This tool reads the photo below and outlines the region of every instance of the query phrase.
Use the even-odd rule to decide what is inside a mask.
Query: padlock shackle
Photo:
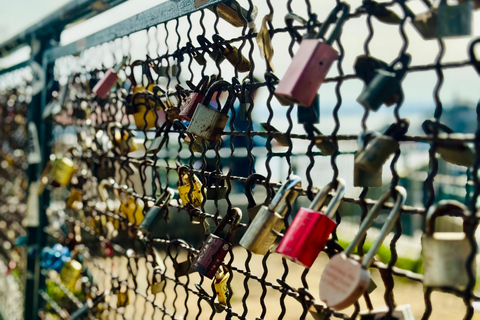
[[[316,36],[317,39],[323,38],[326,44],[331,45],[338,39],[341,33],[344,22],[348,19],[350,11],[350,6],[344,2],[340,2],[330,13],[328,17],[323,24],[322,24],[318,33]],[[326,33],[330,27],[333,23],[337,23],[336,24],[329,38],[325,39]],[[342,13],[339,18],[338,15],[341,11]]]
[[[410,123],[408,119],[403,118],[398,122],[394,123],[388,127],[386,131],[385,130],[384,135],[389,136],[396,140],[398,140],[404,136],[407,132],[409,128]]]
[[[247,198],[248,203],[247,208],[248,209],[249,209],[257,205],[254,199],[253,194],[253,186],[258,183],[262,185],[267,191],[267,196],[265,200],[264,204],[268,202],[269,198],[269,192],[268,192],[270,189],[270,195],[274,193],[273,189],[269,185],[268,187],[260,183],[266,181],[266,177],[262,175],[257,173],[252,173],[247,179],[245,183],[245,195]]]
[[[166,189],[161,195],[155,203],[155,206],[159,207],[163,207],[169,203],[172,198],[173,198],[175,193],[174,192],[172,189],[167,187]]]
[[[293,190],[296,187],[301,187],[301,177],[294,175],[292,175],[281,188],[280,188],[271,202],[268,208],[270,211],[279,213],[283,218],[290,205],[291,206],[295,200],[298,195],[298,191]]]
[[[109,187],[113,190],[116,197],[119,198],[118,190],[114,188],[115,182],[113,179],[104,179],[100,181],[97,186],[98,193],[102,202],[106,202],[107,201],[107,197],[105,194],[105,190],[108,186]]]
[[[442,131],[448,134],[451,134],[455,132],[452,129],[442,122],[438,121],[434,119],[426,119],[422,124],[422,128],[426,134],[432,134],[432,135],[438,130]]]
[[[363,238],[368,230],[372,225],[375,219],[377,218],[383,207],[383,206],[391,196],[391,189],[389,188],[376,203],[368,212],[360,227],[358,232],[350,243],[345,250],[344,253],[348,256],[353,253],[354,250]],[[395,189],[397,194],[396,201],[393,207],[391,212],[399,212],[405,201],[406,193],[405,188],[396,186]],[[369,252],[374,250],[370,249]],[[371,252],[374,254],[377,252]]]
[[[206,93],[204,98],[202,102],[203,105],[208,107],[212,99],[214,93],[222,91],[228,91],[229,94],[226,102],[223,108],[221,108],[218,102],[217,108],[218,112],[227,113],[236,98],[234,91],[234,87],[230,83],[225,80],[218,80],[211,84],[211,85]]]
[[[238,227],[242,217],[242,212],[240,208],[235,207],[228,211],[226,215],[222,219],[216,228],[213,234],[219,237],[220,237],[226,225],[230,225],[230,228],[226,237],[225,240],[230,241],[234,233]]]
[[[470,214],[468,208],[462,203],[456,200],[441,200],[436,206],[432,206],[429,210],[426,217],[425,234],[432,237],[435,230],[435,221],[437,217],[442,216],[461,217],[465,220]],[[465,222],[464,224],[464,230],[465,228]]]
[[[480,75],[480,62],[475,54],[474,46],[480,43],[480,38],[478,38],[474,40],[470,43],[469,52],[469,54],[471,62],[479,75]]]
[[[325,186],[316,196],[309,207],[310,210],[319,212],[327,197],[329,192],[334,189],[336,184],[336,189],[335,193],[332,197],[327,208],[324,213],[327,217],[331,219],[335,214],[338,208],[345,193],[345,181],[340,178],[335,179],[337,180],[332,181]]]
[[[131,56],[128,55],[124,56],[120,62],[116,64],[114,68],[112,69],[116,72],[114,73],[118,73],[120,70],[127,62],[130,58],[130,57]]]
[[[144,69],[144,61],[140,60],[136,60],[129,65],[130,73],[127,77],[130,80],[131,84],[131,90],[132,90],[138,85],[134,75],[134,68],[140,66]],[[145,70],[142,70],[142,78],[143,76],[143,71]]]
[[[214,44],[215,45],[220,49],[222,53],[225,49],[225,48],[232,51],[233,49],[233,48],[224,38],[217,34],[214,34],[212,37]]]
[[[401,214],[401,208],[405,202],[406,196],[406,190],[402,187],[396,186],[395,189],[396,192],[395,197],[395,203],[384,224],[381,230],[380,229],[380,234],[374,242],[365,256],[362,260],[362,267],[367,270],[371,265],[377,252],[390,231],[392,230]],[[381,210],[385,201],[392,196],[389,188],[388,193],[388,197],[384,195],[381,199],[374,207],[371,211],[378,210],[377,216]]]
[[[286,14],[284,18],[287,29],[290,34],[297,42],[301,42],[303,38],[298,31],[293,28],[293,24],[295,21],[300,23],[302,26],[306,26],[308,21],[302,17],[292,12],[287,14]]]
[[[395,76],[399,81],[403,79],[406,73],[411,60],[411,55],[410,55],[406,53],[402,53],[397,59],[393,61],[391,65],[386,69],[391,72],[395,73]],[[397,64],[401,64],[401,68],[396,68]]]
[[[364,131],[358,136],[357,143],[359,146],[360,150],[364,150],[370,141],[371,141],[376,137],[380,136],[380,133],[379,133],[375,131]]]

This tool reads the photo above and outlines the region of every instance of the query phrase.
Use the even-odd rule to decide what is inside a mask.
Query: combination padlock
[[[441,156],[444,161],[461,166],[472,167],[475,161],[475,154],[473,148],[465,142],[457,142],[444,140],[437,142],[436,152]],[[456,133],[449,127],[443,123],[435,120],[425,120],[422,125],[422,128],[426,134],[431,135],[436,134],[439,139],[447,139],[449,138],[454,139],[458,138],[459,139],[465,138],[465,135],[460,133]]]
[[[187,128],[187,132],[194,134],[201,138],[212,142],[213,143],[218,143],[222,135],[229,118],[228,112],[231,109],[236,98],[232,87],[226,80],[219,80],[212,84],[201,104],[198,104],[190,123]],[[229,93],[228,99],[223,107],[218,106],[218,109],[210,108],[209,104],[215,92],[228,91]]]
[[[232,208],[220,222],[213,234],[210,234],[202,246],[192,265],[200,274],[212,279],[221,265],[227,253],[231,250],[232,246],[230,242],[240,222],[242,215],[240,208]],[[230,228],[227,234],[222,234],[227,224],[230,224]]]
[[[446,0],[441,0],[437,9],[438,13],[438,20],[436,31],[438,39],[439,38],[467,36],[471,35],[472,23],[472,14],[474,9],[474,5],[473,1],[469,1],[461,2],[455,5],[448,5]]]
[[[190,121],[197,107],[203,100],[205,96],[208,87],[209,81],[209,76],[204,76],[197,86],[193,86],[190,81],[187,81],[187,85],[193,90],[184,101],[182,106],[180,108],[180,112],[178,118],[185,121]]]
[[[301,178],[293,175],[280,189],[275,196],[269,206],[262,206],[243,236],[240,241],[240,245],[253,253],[264,255],[269,251],[278,235],[284,226],[284,218],[288,211],[291,210],[293,204],[298,195],[298,191],[294,189],[301,186]]]
[[[392,320],[415,320],[412,310],[410,305],[397,305],[392,312],[390,318]],[[371,310],[363,312],[360,312],[360,320],[380,320],[387,319],[388,308],[385,308],[377,310]]]
[[[198,207],[202,205],[204,199],[203,192],[204,194],[203,186],[198,177],[185,166],[182,166],[177,169],[179,177],[177,185],[179,196],[183,206],[186,206],[188,203],[194,207]]]
[[[262,175],[257,173],[252,173],[247,179],[245,183],[245,195],[247,198],[248,203],[247,207],[247,211],[250,221],[254,220],[254,219],[258,212],[263,206],[267,206],[274,194],[273,188],[269,186],[265,186],[265,184],[262,184],[265,188],[267,192],[264,203],[257,205],[257,204],[253,196],[253,189],[254,185],[258,183],[262,183],[266,182],[266,178]]]
[[[155,295],[159,293],[163,292],[166,284],[166,278],[164,274],[164,272],[160,266],[156,266],[153,271],[152,280],[153,278],[150,288],[151,293]]]
[[[155,205],[148,210],[143,220],[138,227],[138,230],[145,235],[146,234],[150,234],[154,230],[156,225],[160,219],[163,215],[165,211],[168,211],[168,205],[171,199],[173,198],[174,194],[173,189],[167,188],[163,194],[159,198],[156,202]]]
[[[368,213],[354,239],[343,252],[338,253],[332,257],[326,266],[321,276],[320,283],[320,299],[330,308],[337,310],[345,309],[357,301],[368,289],[371,280],[371,276],[368,269],[372,263],[376,254],[385,238],[396,223],[401,214],[401,208],[405,202],[406,192],[404,188],[396,186],[394,195],[391,195],[391,188],[383,195]],[[349,257],[353,252],[355,248],[364,237],[367,231],[372,225],[374,220],[379,214],[386,202],[391,197],[395,197],[395,203],[382,228],[378,237],[372,245],[367,254],[362,258],[361,263]]]
[[[284,76],[278,85],[274,94],[284,100],[304,106],[310,106],[315,98],[318,90],[323,82],[334,61],[338,58],[338,52],[332,46],[333,42],[337,40],[341,33],[342,27],[349,15],[350,7],[345,3],[339,3],[330,14],[327,19],[322,25],[315,39],[303,39],[300,46]],[[323,41],[320,39],[325,37],[326,33],[330,26],[335,23],[336,24],[329,38]],[[341,13],[340,17],[337,16]]]
[[[223,266],[221,266],[215,275],[214,286],[217,297],[218,303],[223,304],[221,305],[227,306],[227,302],[231,297],[233,293],[229,290],[228,285],[228,281],[230,278],[230,272]]]
[[[377,111],[384,103],[388,106],[390,106],[397,102],[403,94],[401,87],[401,83],[406,73],[411,57],[409,54],[404,53],[389,66],[385,69],[379,69],[375,70],[375,75],[369,84],[365,86],[362,92],[357,99],[358,104],[359,103],[367,109]]]
[[[426,226],[425,233],[422,237],[422,255],[424,276],[423,283],[425,287],[436,288],[451,288],[459,290],[464,290],[469,284],[469,279],[467,269],[475,275],[476,273],[476,264],[474,259],[471,265],[466,264],[473,249],[465,232],[468,226],[464,221],[464,232],[435,232],[435,221],[437,217],[446,215],[450,216],[466,218],[470,215],[468,208],[460,202],[453,200],[442,200],[428,211],[426,219]]]
[[[227,42],[219,35],[216,34],[212,36],[214,43],[223,55],[238,72],[249,72],[251,69],[251,64],[249,60],[244,56],[240,53],[236,47],[231,45]]]
[[[391,155],[399,149],[399,144],[398,140],[404,136],[408,130],[409,126],[409,121],[406,119],[401,119],[400,121],[393,124],[386,130],[384,134],[375,136],[367,146],[358,155],[355,159],[355,166],[365,171],[373,174],[378,172],[383,166]]]
[[[129,58],[128,56],[125,56],[120,63],[118,63],[115,67],[108,70],[100,81],[94,86],[92,90],[99,98],[104,99],[108,96],[108,94],[115,84],[117,83],[118,77],[117,72],[122,68]]]
[[[225,56],[224,56],[219,48],[211,43],[207,38],[201,35],[197,35],[197,40],[201,47],[209,56],[215,63],[219,65],[225,60]]]
[[[311,267],[318,255],[323,249],[330,235],[336,226],[336,222],[332,220],[340,204],[345,192],[345,184],[344,180],[339,178],[335,181],[328,184],[318,193],[308,208],[301,208],[295,216],[275,251],[286,258],[307,268]],[[322,208],[329,192],[336,187],[336,191],[329,203],[328,207],[323,212]]]
[[[354,158],[354,178],[353,185],[356,187],[362,187],[366,188],[373,187],[382,187],[382,177],[383,165],[375,173],[371,173],[362,169],[357,163],[356,160],[358,158],[359,154],[363,153],[365,149],[369,142],[376,136],[375,132],[368,131],[361,134],[358,139],[359,150],[355,153]]]

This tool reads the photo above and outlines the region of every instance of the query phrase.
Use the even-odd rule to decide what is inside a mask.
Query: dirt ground
[[[198,291],[194,285],[200,282],[200,276],[196,273],[192,273],[188,278],[189,295],[187,299],[185,288],[168,279],[163,293],[153,296],[147,288],[148,284],[147,278],[151,280],[152,272],[145,267],[145,259],[140,259],[138,263],[137,284],[137,292],[145,294],[147,300],[139,295],[135,295],[133,290],[129,290],[129,305],[125,308],[121,308],[116,312],[111,312],[104,318],[111,319],[170,319],[170,316],[163,317],[162,307],[176,319],[225,319],[226,312],[212,314],[212,309],[206,301],[200,299],[189,290]],[[262,311],[260,300],[262,293],[262,287],[258,281],[251,278],[245,281],[245,276],[234,271],[232,283],[234,294],[231,300],[232,310],[241,315],[245,312],[248,319],[255,319],[261,315]],[[397,305],[410,304],[415,319],[421,319],[425,308],[422,284],[402,278],[395,277],[394,297]],[[433,313],[430,319],[441,319],[458,320],[463,319],[465,308],[462,299],[450,294],[436,292],[432,294]],[[112,259],[95,259],[97,264],[103,265],[103,271],[93,265],[89,268],[95,279],[100,282],[100,288],[110,288],[111,278],[105,275],[111,273],[123,280],[128,276],[127,259],[116,257]],[[322,252],[307,275],[307,281],[310,286],[310,290],[317,300],[319,296],[318,284],[328,257]],[[282,294],[278,291],[268,287],[265,301],[267,312],[263,319],[278,319],[282,309],[280,299]],[[281,257],[277,254],[272,254],[267,261],[267,270],[266,281],[278,285],[276,279],[280,279],[284,271]],[[384,286],[377,269],[371,269],[373,279],[378,287],[370,296],[375,308],[385,307],[384,297]],[[294,288],[302,287],[301,276],[304,269],[288,260],[288,268],[287,283]],[[284,300],[286,313],[283,319],[299,319],[303,310],[299,302],[293,298],[287,296]],[[264,272],[262,264],[262,256],[254,255],[248,264],[251,274],[261,277]],[[234,261],[232,266],[245,270],[246,251],[240,247],[235,247],[233,251]],[[206,278],[201,286],[209,295],[213,296],[214,290],[211,281]],[[173,277],[173,268],[170,259],[166,259],[166,277]],[[111,304],[116,305],[116,298],[113,294],[108,300]],[[362,310],[366,310],[366,304],[362,297],[360,304]],[[353,311],[353,307],[341,311],[350,315]],[[130,286],[134,289],[134,285],[131,275],[128,279]],[[476,311],[474,319],[480,319],[480,311]],[[180,277],[181,283],[187,283],[187,277]],[[247,310],[242,305],[242,298],[246,300]],[[152,302],[161,307],[153,309]],[[184,261],[180,254],[176,261]],[[246,297],[245,285],[250,289]],[[313,319],[312,315],[307,315],[307,319]],[[199,307],[202,311],[197,318]],[[133,265],[134,273],[137,267]]]

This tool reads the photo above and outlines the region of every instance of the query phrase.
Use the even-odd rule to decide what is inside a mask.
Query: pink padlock
[[[121,69],[128,59],[130,57],[125,56],[120,63],[113,68],[108,69],[103,78],[96,84],[92,90],[96,95],[102,99],[105,99],[110,91],[116,83],[118,79],[117,73]]]
[[[327,19],[322,25],[315,39],[303,39],[300,46],[284,76],[275,91],[275,95],[285,102],[296,103],[302,106],[310,106],[316,96],[318,91],[333,63],[338,57],[338,52],[332,48],[332,44],[340,36],[343,24],[349,16],[350,7],[345,3],[341,3],[336,6]],[[336,24],[330,36],[326,41],[324,38],[326,33],[332,23]],[[336,17],[340,12],[342,12],[341,17]]]
[[[280,243],[276,249],[276,252],[282,255],[286,258],[310,269],[318,255],[323,249],[330,235],[335,228],[337,223],[332,220],[340,204],[345,192],[345,181],[339,178],[335,181],[332,181],[319,192],[312,202],[309,208],[301,208],[296,215],[286,232]],[[326,210],[322,213],[320,210],[324,203],[329,193],[334,187],[336,182],[336,192],[333,196]]]

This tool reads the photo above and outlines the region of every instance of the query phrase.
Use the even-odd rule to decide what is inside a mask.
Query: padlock
[[[200,274],[212,279],[222,263],[227,253],[231,250],[232,246],[230,242],[240,222],[242,215],[240,208],[232,208],[220,222],[213,234],[210,234],[203,244],[192,265]],[[230,224],[230,229],[226,235],[222,235],[224,229],[227,224]]]
[[[412,310],[410,305],[398,305],[393,310],[389,319],[394,320],[415,320]],[[388,313],[388,308],[383,308],[381,309],[371,310],[360,312],[360,320],[380,320],[387,319],[386,317]]]
[[[188,203],[194,207],[198,207],[202,205],[204,198],[202,191],[202,189],[204,194],[203,186],[198,177],[186,167],[182,166],[177,169],[179,177],[177,185],[179,196],[183,206],[186,206]]]
[[[211,43],[207,38],[201,35],[197,35],[197,40],[198,42],[202,48],[216,64],[220,65],[225,59],[225,56],[224,56],[219,48]]]
[[[212,5],[208,8],[215,13],[215,10],[219,14],[217,15],[235,27],[242,27],[247,26],[253,29],[255,25],[254,21],[257,15],[258,11],[257,7],[253,6],[252,12],[249,14],[247,10],[240,6],[240,4],[235,0],[230,0],[218,3],[215,9]]]
[[[180,112],[178,118],[185,121],[190,121],[199,103],[202,103],[206,93],[208,87],[209,81],[209,77],[204,76],[200,82],[197,86],[193,86],[193,90],[184,101],[182,106],[180,108]],[[189,82],[186,83],[189,84]]]
[[[235,67],[238,72],[249,72],[251,69],[251,65],[250,61],[239,52],[237,48],[231,45],[220,36],[218,34],[214,34],[212,37],[215,45],[230,63],[231,65]]]
[[[471,146],[463,142],[447,141],[446,140],[437,142],[437,147],[436,152],[441,156],[444,161],[461,166],[472,167],[475,161],[475,153]],[[461,139],[465,138],[465,135],[460,133],[456,133],[444,123],[434,120],[425,120],[422,125],[422,128],[426,134],[431,135],[436,134],[439,139]]]
[[[388,106],[390,106],[397,102],[402,94],[401,83],[406,73],[411,57],[409,54],[404,53],[387,68],[385,69],[379,69],[375,70],[375,75],[369,84],[365,86],[362,92],[357,99],[357,102],[369,110],[377,111],[384,103]]]
[[[198,104],[190,123],[187,128],[187,132],[198,136],[213,143],[218,143],[222,135],[229,118],[228,111],[231,109],[236,98],[231,86],[227,81],[219,80],[212,84],[205,96],[201,104]],[[227,91],[228,89],[229,95],[225,105],[221,108],[219,105],[217,110],[208,106],[215,92]]]
[[[456,37],[463,36],[467,36],[471,35],[472,23],[472,14],[474,9],[474,5],[473,1],[469,1],[461,2],[455,5],[448,5],[446,0],[441,0],[437,9],[438,13],[438,21],[436,31],[438,38]]]
[[[166,210],[168,210],[168,205],[171,199],[173,198],[174,194],[173,189],[167,188],[163,194],[159,198],[156,202],[155,205],[148,210],[143,220],[138,227],[139,231],[144,234],[150,234],[153,230],[155,226]]]
[[[371,173],[362,169],[357,163],[356,160],[360,154],[364,151],[370,140],[376,136],[376,133],[372,132],[363,132],[359,137],[358,142],[359,146],[359,150],[355,153],[354,158],[354,178],[353,185],[356,187],[382,187],[382,177],[383,165],[379,170],[374,173]]]
[[[274,194],[274,191],[272,187],[263,185],[267,191],[267,195],[263,204],[257,205],[253,196],[253,188],[256,183],[266,182],[266,178],[262,175],[257,173],[253,173],[246,179],[245,184],[245,195],[247,198],[248,203],[247,207],[247,211],[250,221],[254,220],[254,219],[258,212],[263,206],[267,206]]]
[[[225,179],[218,180],[211,178],[209,184],[207,185],[206,192],[206,198],[209,200],[216,200],[225,199],[228,189],[227,183]]]
[[[107,210],[114,213],[118,213],[121,203],[119,197],[118,191],[114,188],[115,182],[113,179],[105,179],[98,182],[97,190],[101,201],[95,203],[95,209],[102,213],[106,213]],[[106,189],[110,188],[114,196],[112,199]]]
[[[332,220],[340,204],[345,192],[345,181],[339,178],[324,187],[317,195],[312,202],[309,208],[301,208],[295,216],[292,222],[289,226],[278,246],[275,251],[286,258],[307,268],[311,267],[318,255],[323,249],[330,235],[336,226],[336,222]],[[329,192],[336,187],[336,191],[329,203],[328,207],[323,212],[322,208]]]
[[[383,61],[368,55],[361,55],[356,58],[354,67],[356,75],[367,85],[372,81],[376,74],[375,70],[380,70],[388,68],[388,64]]]
[[[117,72],[122,68],[129,58],[128,56],[125,56],[120,63],[118,63],[115,67],[108,70],[100,81],[93,87],[92,91],[101,99],[105,99],[110,91],[117,82],[118,78]]]
[[[479,42],[480,44],[480,38],[478,38],[476,39],[470,43],[469,51],[470,61],[476,70],[479,75],[480,75],[480,62],[477,58],[476,54],[475,53],[475,47]]]
[[[197,63],[202,66],[206,65],[206,60],[203,54],[198,51],[192,44],[191,42],[187,42],[186,44],[185,51],[190,54]]]
[[[156,85],[152,89],[156,101],[163,109],[167,117],[167,120],[172,123],[179,118],[179,114],[180,110],[178,106],[180,103],[181,99],[178,95],[176,91],[169,89],[165,91],[160,86]],[[177,103],[173,103],[171,100],[172,97],[176,97]]]
[[[69,290],[73,292],[75,288],[77,281],[80,277],[82,269],[82,265],[81,263],[77,261],[72,259],[64,264],[61,270],[60,274],[60,278],[62,282]]]
[[[464,222],[464,232],[435,232],[435,221],[437,217],[445,215],[466,218],[471,214],[466,206],[455,200],[441,200],[437,206],[431,207],[426,216],[426,222],[425,233],[422,237],[422,256],[424,275],[423,283],[424,287],[435,288],[451,288],[459,290],[464,290],[469,284],[469,279],[467,269],[475,276],[476,272],[475,258],[470,266],[467,263],[473,249],[465,232],[465,228],[469,226]]]
[[[417,30],[424,40],[436,39],[437,35],[438,15],[437,7],[430,6],[428,11],[416,15],[406,6],[404,6],[407,15],[411,17],[413,26]]]
[[[50,173],[52,179],[51,184],[55,187],[64,186],[68,186],[73,176],[77,170],[76,166],[72,159],[79,156],[79,152],[78,148],[73,147],[66,150],[66,155],[61,158],[56,158],[53,162],[51,166]]]
[[[144,206],[144,201],[132,195],[133,189],[130,188],[121,193],[121,204],[119,209],[121,213],[123,213],[130,223],[133,225],[139,226],[144,218],[143,210],[145,205]]]
[[[134,141],[133,136],[131,133],[118,122],[113,122],[108,124],[107,133],[110,139],[118,153],[122,155],[135,151],[137,147]]]
[[[266,67],[274,71],[274,69],[272,61],[274,53],[274,50],[271,41],[270,27],[272,26],[273,12],[264,16],[261,27],[257,35],[256,40],[258,46],[260,51],[261,57],[266,59],[268,66]]]
[[[156,266],[153,271],[153,277],[152,275],[153,282],[150,287],[150,289],[151,293],[155,295],[159,293],[163,292],[166,284],[166,278],[160,266]]]
[[[315,137],[314,139],[314,143],[317,148],[321,151],[322,155],[333,155],[336,151],[338,148],[333,142],[332,140],[328,139]],[[304,124],[304,128],[307,133],[307,134],[313,138],[314,135],[323,135],[321,131],[312,124]]]
[[[230,272],[223,266],[221,266],[218,270],[215,275],[214,286],[216,292],[217,298],[219,303],[225,306],[227,305],[227,301],[231,298],[232,294],[231,290],[229,290],[228,285],[227,283],[230,277]]]
[[[117,308],[121,308],[125,307],[129,304],[128,289],[127,285],[123,284],[122,283],[116,294],[117,300],[116,304]]]
[[[399,149],[399,144],[398,140],[402,138],[406,133],[409,127],[409,121],[406,119],[401,119],[400,121],[393,124],[386,130],[384,134],[375,136],[368,145],[359,154],[355,159],[355,165],[359,168],[373,174],[378,172],[383,166],[391,155]]]
[[[320,281],[320,299],[330,308],[337,310],[345,309],[353,304],[367,291],[371,281],[371,276],[368,269],[371,265],[378,250],[389,232],[395,225],[397,220],[401,214],[401,208],[405,202],[406,194],[405,188],[397,186],[393,195],[389,188],[368,213],[354,239],[344,251],[333,256],[328,263],[323,271]],[[386,202],[391,197],[395,197],[395,203],[384,224],[377,239],[376,239],[367,253],[362,259],[361,263],[349,257],[353,252],[355,248],[364,237],[367,231],[372,225],[374,220],[379,214]]]
[[[70,190],[70,195],[66,202],[66,207],[74,210],[78,210],[81,209],[82,200],[83,196],[83,192],[82,189],[76,187],[72,187]]]
[[[292,140],[288,138],[287,134],[285,134],[281,131],[277,129],[272,125],[268,123],[260,123],[263,128],[268,132],[270,133],[270,132],[274,133],[273,138],[280,146],[290,146]]]
[[[264,255],[269,251],[275,240],[278,234],[284,228],[284,217],[291,208],[298,195],[298,191],[294,189],[301,186],[301,178],[293,175],[280,189],[276,194],[269,206],[262,206],[261,208],[251,223],[240,241],[240,245],[253,253]]]
[[[318,124],[320,121],[320,98],[318,94],[317,94],[312,103],[309,107],[300,106],[300,104],[297,108],[297,118],[298,124]]]
[[[158,117],[156,110],[156,105],[155,100],[151,92],[144,90],[140,91],[136,91],[131,97],[127,98],[129,102],[126,105],[126,114],[132,114],[137,128],[137,129],[142,130],[147,130],[155,127]]]
[[[310,106],[315,98],[318,90],[323,82],[334,61],[338,58],[338,52],[332,46],[333,42],[337,40],[341,33],[342,27],[349,15],[350,7],[345,3],[341,2],[336,6],[327,19],[322,25],[315,39],[303,39],[300,46],[284,76],[278,85],[275,91],[275,95],[280,97],[285,100],[304,106]],[[336,22],[336,24],[329,38],[323,41],[319,38],[324,38],[329,27]],[[341,11],[341,17],[337,16]]]

